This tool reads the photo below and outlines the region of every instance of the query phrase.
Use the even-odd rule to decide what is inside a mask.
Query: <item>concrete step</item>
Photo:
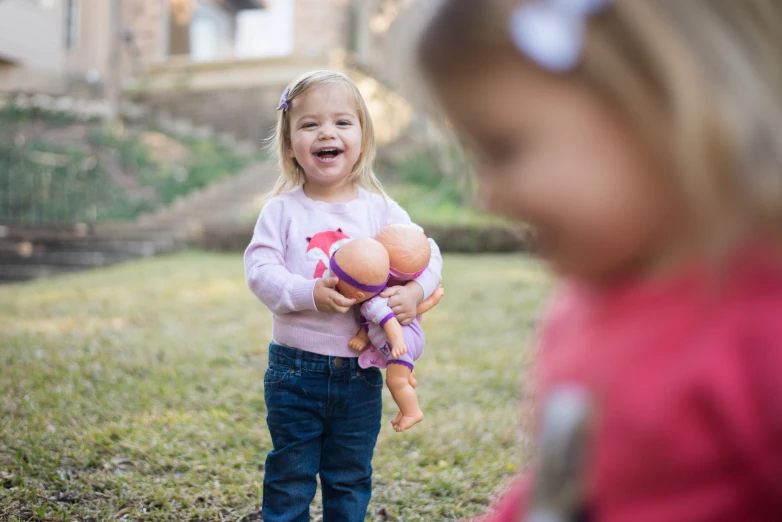
[[[16,252],[0,252],[0,266],[13,265],[46,265],[64,267],[86,267],[84,268],[104,266],[130,260],[140,256],[132,254],[97,252],[49,252],[40,250],[32,252],[28,255],[23,255]]]
[[[67,241],[58,239],[29,241],[0,239],[0,253],[19,253],[24,256],[26,252],[45,252],[49,253],[64,252],[82,253],[99,252],[110,254],[138,256],[147,256],[170,247],[172,242],[163,240],[155,241],[122,241],[104,238],[95,238],[91,239],[79,239]]]
[[[0,282],[21,282],[43,277],[49,277],[73,272],[84,269],[82,267],[65,266],[55,265],[34,265],[30,264],[14,265],[10,265],[0,264]]]

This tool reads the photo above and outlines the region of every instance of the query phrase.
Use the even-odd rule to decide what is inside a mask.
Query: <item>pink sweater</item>
[[[312,200],[300,189],[272,198],[264,207],[255,226],[253,237],[244,254],[245,274],[249,288],[273,312],[273,338],[277,343],[328,356],[355,357],[356,353],[347,346],[350,339],[357,334],[360,326],[357,306],[345,314],[324,313],[317,311],[313,295],[315,281],[324,274],[331,256],[341,245],[353,238],[374,237],[381,228],[390,224],[411,223],[409,216],[397,203],[360,188],[358,198],[348,203],[334,204]],[[442,259],[437,245],[431,240],[432,256],[429,268],[416,280],[424,289],[424,299],[432,294],[441,280]]]

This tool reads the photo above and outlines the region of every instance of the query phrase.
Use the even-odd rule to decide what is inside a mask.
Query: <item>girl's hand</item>
[[[337,292],[334,288],[340,280],[336,277],[330,277],[325,279],[321,278],[316,281],[313,293],[314,300],[318,311],[332,313],[346,313],[355,302],[355,299],[349,299]]]
[[[410,281],[404,286],[396,286],[388,288],[380,294],[383,297],[388,298],[388,305],[392,310],[400,324],[404,326],[410,324],[416,316],[417,306],[423,297],[423,288],[416,281]]]

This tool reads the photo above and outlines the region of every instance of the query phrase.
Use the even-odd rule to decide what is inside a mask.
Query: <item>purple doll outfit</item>
[[[402,364],[413,370],[415,361],[421,356],[425,343],[425,337],[418,318],[408,325],[402,327],[408,353],[397,359],[391,359],[391,346],[383,328],[386,322],[395,316],[388,304],[388,299],[377,296],[361,304],[361,316],[362,324],[372,344],[364,350],[359,357],[359,366],[363,368],[375,367],[383,368],[392,363]]]

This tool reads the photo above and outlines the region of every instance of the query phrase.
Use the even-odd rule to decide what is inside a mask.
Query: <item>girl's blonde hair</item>
[[[366,189],[374,191],[385,196],[383,189],[373,170],[373,164],[376,154],[376,144],[372,121],[365,102],[359,90],[352,80],[342,73],[325,70],[319,70],[305,74],[288,86],[287,104],[291,110],[297,99],[320,87],[334,85],[344,85],[355,101],[358,117],[362,132],[361,152],[348,179]],[[297,161],[288,154],[292,147],[291,141],[290,110],[279,110],[274,132],[270,138],[268,148],[277,158],[281,174],[268,197],[272,197],[288,192],[304,185],[306,181],[305,173]]]
[[[782,0],[613,0],[604,10],[587,18],[589,26],[578,67],[564,74],[588,86],[620,110],[670,163],[685,200],[693,211],[710,246],[732,242],[755,233],[771,233],[778,237],[782,231]],[[446,0],[425,31],[419,46],[419,59],[425,76],[434,86],[445,86],[457,75],[480,73],[490,64],[508,65],[509,60],[532,62],[514,47],[509,28],[510,16],[523,0]]]

